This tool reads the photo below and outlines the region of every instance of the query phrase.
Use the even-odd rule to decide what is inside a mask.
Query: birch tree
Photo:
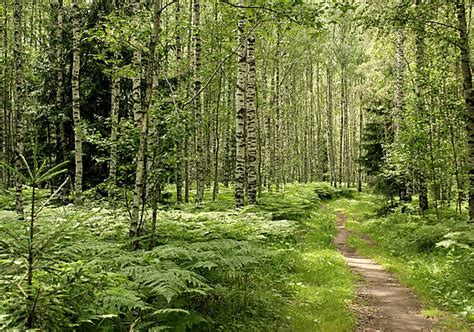
[[[466,13],[464,0],[457,0],[456,5],[460,43],[460,58],[462,73],[464,97],[467,114],[467,136],[468,140],[467,144],[468,148],[468,154],[467,161],[468,165],[469,187],[469,218],[472,223],[474,220],[474,92],[472,82],[472,71],[470,55],[469,34],[466,21]]]
[[[194,0],[193,5],[193,26],[194,62],[193,64],[194,68],[194,98],[193,105],[195,120],[196,150],[196,205],[201,205],[204,196],[205,182],[205,160],[203,142],[204,138],[203,127],[202,100],[201,91],[201,47],[200,24],[200,0]]]
[[[24,104],[23,87],[23,50],[22,46],[23,36],[22,31],[23,27],[22,24],[23,0],[15,0],[14,7],[14,71],[14,101],[13,101],[15,110],[14,113],[15,117],[14,121],[15,125],[15,165],[18,170],[22,168],[21,156],[24,148],[23,143]],[[22,198],[22,179],[17,175],[15,179],[16,195],[16,211],[19,219],[24,219],[23,203]]]
[[[249,204],[256,204],[257,188],[257,145],[256,128],[257,124],[256,109],[256,70],[255,47],[255,35],[253,31],[250,31],[247,40],[247,54],[248,76],[246,96],[246,106],[247,126],[246,130],[247,136],[247,163],[248,161],[247,172],[248,200]]]
[[[145,203],[144,199],[145,187],[146,156],[147,152],[148,128],[148,113],[152,98],[152,92],[154,76],[155,56],[155,52],[161,25],[161,0],[154,0],[153,13],[153,26],[149,41],[147,59],[147,64],[145,72],[146,88],[145,103],[139,115],[140,122],[139,131],[139,144],[136,161],[136,169],[131,220],[129,232],[129,236],[132,241],[132,249],[135,250],[139,248],[140,222],[142,222],[140,212]]]
[[[237,73],[236,96],[236,156],[235,179],[235,201],[237,209],[244,206],[245,182],[245,155],[246,151],[245,128],[245,119],[246,115],[245,102],[245,81],[247,74],[247,56],[245,36],[245,14],[243,8],[240,12],[240,16],[237,28],[237,40],[238,44],[237,59],[238,64]],[[244,6],[244,1],[240,0],[239,5]]]
[[[83,166],[82,134],[80,104],[80,79],[81,53],[81,21],[80,10],[78,0],[72,0],[72,6],[73,42],[73,52],[72,75],[71,81],[72,89],[72,106],[74,125],[75,158],[75,202],[78,206],[82,204]]]

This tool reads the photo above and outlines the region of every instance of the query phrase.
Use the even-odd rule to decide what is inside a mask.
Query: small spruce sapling
[[[33,274],[35,261],[40,253],[35,251],[34,245],[35,225],[35,221],[42,210],[59,192],[69,179],[68,177],[52,195],[41,205],[39,209],[35,210],[36,194],[36,189],[42,184],[50,180],[67,171],[65,167],[68,161],[63,162],[48,169],[46,160],[39,166],[37,155],[37,144],[34,149],[33,164],[30,166],[22,154],[20,157],[25,169],[23,172],[4,163],[0,163],[2,167],[7,169],[22,179],[22,182],[32,187],[32,192],[30,202],[31,211],[29,223],[29,227],[27,269],[27,287],[25,294],[30,305],[26,323],[27,328],[33,328],[36,305],[41,290],[39,289],[35,292],[33,288]]]

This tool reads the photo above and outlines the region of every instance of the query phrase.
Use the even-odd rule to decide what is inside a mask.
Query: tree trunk
[[[2,160],[6,161],[9,165],[11,161],[11,142],[12,138],[11,131],[11,112],[9,107],[10,97],[10,81],[7,69],[11,64],[9,60],[8,45],[8,18],[7,3],[5,0],[4,4],[4,8],[2,20],[2,30],[1,34],[2,38],[3,55],[2,78],[3,89],[2,102],[2,121],[0,130],[2,134]],[[7,188],[10,184],[10,172],[6,169],[1,169],[2,178],[1,179]]]
[[[327,124],[327,143],[328,163],[330,182],[337,188],[336,170],[335,165],[335,155],[334,140],[333,107],[332,84],[332,73],[328,65],[327,72],[327,118],[326,116]]]
[[[7,114],[8,110],[7,103],[8,103],[7,80],[7,46],[7,13],[7,9],[5,5],[4,10],[4,16],[0,18],[1,19],[0,26],[0,35],[3,39],[2,45],[3,49],[3,55],[1,72],[2,96],[2,110],[0,114],[0,160],[10,162],[7,158],[7,134],[8,118]],[[7,180],[7,170],[2,167],[0,170],[0,182],[6,187],[8,187]]]
[[[343,66],[341,70],[341,95],[340,126],[340,131],[339,154],[339,173],[338,177],[339,181],[339,186],[342,187],[343,178],[343,172],[344,150],[344,139],[346,116],[345,111],[346,107],[345,102],[345,71]]]
[[[404,59],[404,47],[405,35],[404,30],[400,29],[398,32],[397,45],[396,70],[397,79],[396,84],[396,111],[395,118],[393,124],[393,130],[395,138],[395,142],[397,142],[399,138],[400,128],[401,123],[404,111],[405,104],[404,95],[405,70]]]
[[[15,0],[14,9],[14,66],[15,80],[14,85],[15,129],[15,136],[16,140],[15,149],[15,164],[17,169],[19,170],[23,167],[20,156],[23,152],[24,147],[23,144],[23,107],[24,103],[23,88],[23,82],[22,35],[22,0]],[[15,178],[16,196],[16,211],[19,219],[23,221],[24,217],[22,194],[22,181],[20,177],[16,176]]]
[[[247,66],[246,59],[245,22],[244,10],[241,10],[241,16],[238,22],[238,51],[237,55],[238,59],[236,93],[236,155],[235,178],[235,203],[237,208],[244,207],[245,176],[245,153],[246,149],[245,134],[245,118],[246,114],[245,103],[245,80],[247,75],[246,66]],[[244,4],[244,0],[240,0],[240,6]]]
[[[203,129],[202,100],[200,93],[201,87],[201,47],[200,24],[200,0],[194,0],[193,7],[193,23],[194,59],[194,92],[195,96],[193,103],[195,119],[196,141],[196,205],[200,206],[203,200],[204,194],[206,176],[205,175],[205,163],[203,147],[203,140],[204,136]]]
[[[274,101],[275,107],[275,118],[274,141],[274,167],[273,178],[277,192],[280,188],[281,178],[281,129],[282,131],[280,110],[281,94],[280,72],[281,42],[281,34],[280,29],[278,26],[277,37],[276,53],[275,74],[275,82],[274,80],[275,97]]]
[[[469,192],[469,218],[470,222],[474,222],[474,92],[472,84],[472,71],[470,59],[469,36],[467,28],[465,7],[464,0],[458,0],[456,4],[458,21],[458,25],[460,36],[460,56],[463,79],[463,86],[465,102],[467,113],[468,160]]]
[[[112,77],[111,96],[111,134],[110,138],[111,144],[110,156],[109,179],[109,197],[112,197],[116,185],[117,175],[117,163],[118,133],[119,120],[120,100],[120,78],[115,72]],[[118,60],[119,55],[116,51],[114,55],[115,60]]]
[[[219,119],[220,111],[221,97],[222,79],[223,71],[221,71],[219,78],[217,102],[215,113],[214,124],[214,159],[213,182],[213,190],[212,201],[216,201],[219,190],[219,158],[220,136],[220,126]]]
[[[421,119],[427,116],[425,112],[424,91],[424,87],[426,83],[425,64],[425,51],[424,38],[425,30],[423,25],[416,31],[415,40],[416,74],[416,99],[417,121],[421,122]],[[418,184],[419,202],[419,207],[422,212],[427,210],[429,208],[428,199],[428,191],[425,172],[419,162],[415,171],[416,180]],[[416,0],[416,6],[419,7],[421,3],[421,0]],[[419,150],[421,158],[424,158],[423,152]]]
[[[271,69],[271,76],[270,80],[266,79],[266,81],[269,85],[267,89],[267,104],[265,121],[266,143],[266,151],[265,155],[266,165],[266,181],[267,191],[271,192],[274,181],[275,171],[274,165],[275,161],[275,154],[274,143],[275,133],[273,123],[273,117],[272,108],[274,93],[272,83],[274,83],[274,74]]]
[[[246,94],[247,102],[246,108],[247,118],[247,152],[248,166],[247,170],[248,200],[249,204],[256,204],[257,186],[257,152],[256,129],[256,72],[255,49],[255,36],[253,32],[250,32],[247,41],[247,55],[248,73],[247,90]]]
[[[135,72],[132,81],[132,89],[133,111],[134,119],[137,125],[140,126],[141,122],[140,116],[143,114],[142,109],[141,83],[142,63],[142,55],[140,49],[135,49],[133,55],[132,61]],[[138,28],[140,18],[139,13],[141,1],[139,0],[132,0],[133,12],[135,24]]]
[[[359,118],[359,132],[358,153],[358,158],[359,160],[358,165],[357,188],[358,192],[362,192],[362,164],[361,160],[362,156],[362,148],[363,130],[364,126],[363,123],[364,119],[363,114],[363,103],[362,92],[360,93]]]
[[[80,83],[79,79],[81,50],[81,28],[80,11],[78,3],[78,0],[72,0],[73,18],[73,63],[71,84],[72,86],[72,105],[74,126],[75,146],[75,204],[80,205],[82,204],[82,187],[83,167],[82,136],[81,120],[80,107]]]
[[[455,133],[453,125],[450,121],[449,124],[450,142],[452,148],[454,167],[455,172],[456,188],[457,195],[456,200],[456,212],[461,213],[461,208],[463,200],[463,188],[460,171],[459,169],[458,154],[456,146],[456,142]],[[451,118],[446,120],[451,121]]]
[[[401,123],[403,119],[405,104],[404,88],[405,80],[404,46],[405,40],[405,33],[403,29],[399,29],[397,39],[396,73],[397,77],[396,86],[396,102],[395,100],[396,108],[396,112],[394,118],[392,131],[394,136],[394,143],[397,147],[400,142],[400,133]],[[400,189],[399,191],[400,201],[405,202],[409,201],[407,193],[406,182],[404,174],[402,174],[400,180]]]
[[[139,134],[139,147],[137,155],[137,165],[133,199],[132,214],[129,235],[132,240],[132,249],[135,250],[139,248],[139,228],[140,208],[145,206],[144,198],[145,184],[146,161],[148,130],[148,112],[152,97],[155,60],[155,51],[160,30],[161,20],[161,0],[155,0],[153,10],[153,28],[149,43],[147,65],[145,74],[146,88],[145,102],[139,117],[140,121]]]
[[[323,157],[321,153],[324,140],[322,139],[323,133],[323,114],[321,104],[321,80],[320,59],[318,54],[317,62],[316,75],[316,114],[312,117],[316,123],[316,129],[315,134],[311,135],[312,145],[312,153],[315,159],[313,162],[313,167],[311,179],[312,182],[317,181],[323,180],[324,169],[322,161]],[[314,131],[314,128],[311,129]]]
[[[56,91],[56,108],[59,119],[58,128],[59,126],[59,153],[58,151],[59,160],[66,161],[68,158],[66,139],[65,124],[64,95],[64,70],[63,47],[64,43],[63,38],[63,0],[59,0],[57,10],[57,24],[56,67],[57,82]],[[61,191],[62,198],[64,201],[68,193],[66,186],[65,185]],[[65,174],[64,180],[67,176]]]
[[[120,106],[120,77],[116,70],[112,73],[111,94],[111,112],[110,116],[111,122],[111,134],[110,138],[111,144],[110,154],[109,175],[109,190],[108,195],[110,199],[113,196],[116,185],[117,179],[117,167],[118,155],[117,157],[118,149],[118,133]],[[119,61],[120,54],[117,50],[114,54],[114,60]],[[114,0],[114,5],[115,9],[119,9],[120,7],[119,1]]]
[[[177,82],[176,95],[181,96],[181,81],[180,77],[181,71],[181,36],[179,28],[180,21],[181,15],[181,5],[179,0],[176,1],[175,21],[176,37],[175,35],[176,45],[176,74]],[[181,204],[183,197],[183,161],[183,139],[180,137],[178,141],[179,146],[176,146],[177,155],[176,168],[176,200],[177,204]],[[184,110],[181,110],[180,118],[183,119]],[[187,131],[179,134],[183,135],[187,135]]]

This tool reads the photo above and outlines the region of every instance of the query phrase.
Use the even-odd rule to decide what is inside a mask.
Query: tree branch
[[[429,23],[439,25],[460,31],[460,29],[458,27],[452,26],[448,24],[443,23],[434,21],[427,21],[427,23]]]
[[[282,15],[291,20],[292,22],[297,23],[298,23],[295,19],[287,14],[280,12],[274,9],[268,7],[256,6],[247,6],[233,4],[226,0],[221,0],[221,3],[223,3],[235,8],[248,9],[258,9],[267,11],[271,12],[275,14]]]

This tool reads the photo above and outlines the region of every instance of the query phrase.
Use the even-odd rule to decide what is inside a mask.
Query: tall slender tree
[[[142,78],[142,50],[138,47],[134,49],[132,63],[133,61],[134,72],[135,70],[132,80],[132,89],[133,111],[134,119],[139,127],[141,122],[140,116],[143,114],[142,109],[141,77]],[[132,0],[133,15],[133,19],[135,22],[135,26],[138,27],[141,23],[140,14],[141,4],[141,0]]]
[[[196,152],[196,203],[198,206],[202,203],[204,195],[205,183],[206,176],[205,175],[205,160],[203,143],[204,137],[203,127],[204,125],[202,110],[201,79],[201,49],[200,16],[200,0],[194,0],[193,5],[193,33],[194,55],[194,95],[195,93],[193,104],[195,120]]]
[[[327,71],[327,99],[326,106],[327,136],[327,154],[329,174],[330,182],[335,186],[337,186],[336,171],[335,148],[334,143],[334,130],[333,107],[332,79],[332,71],[330,68],[330,64],[328,64]]]
[[[1,101],[2,109],[0,112],[0,160],[7,160],[7,128],[8,124],[7,117],[7,101],[8,97],[7,90],[7,56],[5,52],[7,52],[6,34],[7,28],[7,22],[5,19],[7,16],[7,9],[5,5],[2,17],[0,17],[0,35],[3,39],[2,44],[3,51],[1,55],[2,56],[1,63],[1,82],[2,86],[1,93]],[[2,168],[0,170],[0,180],[5,186],[7,183],[7,171]]]
[[[425,107],[424,93],[426,82],[425,53],[425,30],[424,23],[420,22],[416,30],[415,39],[416,74],[416,116],[419,129],[424,126],[422,119],[426,118]],[[421,211],[425,211],[429,208],[428,199],[428,191],[425,171],[419,161],[415,171],[415,176],[417,181],[419,198],[419,207]],[[421,0],[416,0],[415,2],[418,9],[421,13]],[[422,151],[417,151],[422,155]]]
[[[80,10],[78,0],[72,0],[72,7],[73,43],[72,78],[71,77],[72,95],[72,106],[74,125],[75,153],[75,203],[79,205],[82,204],[83,167],[82,131],[80,104],[80,77],[81,55],[81,21]]]
[[[14,71],[15,75],[14,84],[15,130],[15,163],[18,170],[22,167],[21,156],[24,148],[23,143],[23,125],[24,121],[23,112],[24,103],[23,88],[23,50],[22,45],[23,39],[22,28],[23,30],[22,22],[23,0],[15,0],[14,9]],[[24,219],[24,215],[22,197],[22,182],[21,177],[16,176],[15,182],[16,190],[16,211],[19,219]]]
[[[145,72],[146,87],[145,96],[145,102],[138,118],[140,119],[139,134],[139,144],[136,161],[136,169],[132,208],[129,235],[132,241],[132,249],[135,250],[139,248],[140,222],[142,221],[140,217],[140,210],[145,204],[144,198],[145,194],[145,185],[146,161],[148,134],[148,112],[152,100],[155,62],[155,55],[156,47],[161,26],[161,0],[154,0],[153,13],[153,26],[149,41],[147,59],[147,64]]]
[[[181,17],[181,2],[177,0],[175,6],[175,25],[176,61],[176,74],[177,82],[176,95],[181,96],[181,88],[182,84],[180,76],[181,74],[181,60],[182,56],[181,33],[180,29]],[[178,204],[181,204],[183,199],[183,169],[184,165],[183,161],[184,157],[184,148],[182,145],[184,141],[183,137],[179,137],[177,141],[178,142],[177,147],[176,176],[176,199]],[[184,119],[185,117],[183,113],[186,110],[180,109],[180,118]],[[188,135],[184,131],[181,135]]]
[[[275,111],[274,140],[274,154],[273,173],[276,190],[280,190],[280,186],[282,178],[282,173],[281,169],[282,163],[282,130],[281,107],[282,98],[281,97],[281,75],[282,39],[281,27],[278,25],[276,33],[275,65],[274,88],[274,105]]]
[[[404,30],[400,28],[397,33],[397,43],[396,66],[396,73],[397,77],[396,86],[396,113],[394,118],[393,129],[396,141],[398,141],[399,136],[400,132],[400,128],[404,110],[405,104],[404,91],[405,73],[404,52],[405,34]]]
[[[57,11],[57,32],[56,39],[57,37],[56,50],[56,75],[57,79],[56,94],[56,107],[59,117],[59,140],[60,154],[62,161],[66,161],[68,157],[66,138],[65,118],[64,109],[64,61],[63,56],[64,52],[63,47],[64,42],[63,38],[64,34],[63,32],[64,28],[64,13],[63,0],[58,0]],[[66,193],[64,189],[62,193]]]
[[[241,9],[237,30],[237,37],[238,47],[237,56],[238,60],[236,94],[236,156],[235,179],[235,201],[237,209],[244,206],[245,182],[245,158],[246,149],[245,130],[245,118],[246,114],[245,103],[245,81],[247,74],[247,56],[245,36],[245,13],[244,9]],[[244,1],[240,0],[239,5],[244,6]]]
[[[470,54],[469,35],[466,19],[465,0],[457,0],[456,4],[458,23],[458,27],[460,39],[460,58],[463,81],[464,99],[467,112],[467,136],[468,140],[467,144],[468,148],[468,155],[467,159],[469,182],[469,217],[471,222],[474,222],[474,93],[472,81],[472,70]]]
[[[246,106],[247,126],[246,130],[247,136],[247,162],[248,160],[247,172],[248,200],[249,204],[256,204],[257,188],[257,140],[256,133],[257,129],[256,104],[256,70],[255,47],[255,35],[253,31],[248,32],[247,45],[247,54],[248,76],[246,94]]]
[[[111,143],[110,150],[109,178],[110,183],[109,186],[109,196],[112,196],[117,179],[118,146],[119,119],[120,101],[120,77],[115,70],[112,75],[111,90],[111,112],[110,116],[111,120],[111,132],[110,139]],[[115,61],[118,61],[119,57],[119,52],[115,52],[114,57]]]

